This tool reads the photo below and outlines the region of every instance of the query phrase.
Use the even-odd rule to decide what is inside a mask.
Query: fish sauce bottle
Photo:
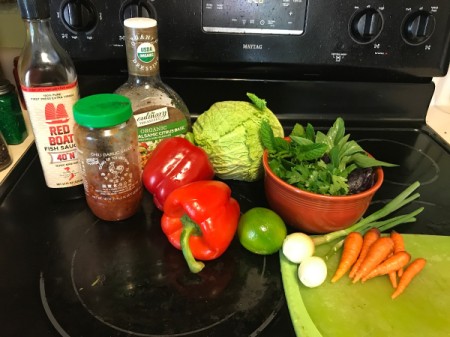
[[[151,152],[162,139],[177,136],[183,137],[191,128],[191,121],[188,109],[181,97],[171,88],[161,80],[160,73],[157,21],[150,18],[137,17],[124,20],[124,26],[128,73],[128,80],[114,92],[123,95],[131,100],[134,117],[137,123],[138,129],[139,148],[141,156],[141,166],[144,166]]]
[[[71,58],[58,42],[52,30],[50,22],[50,12],[48,0],[17,0],[26,29],[26,39],[18,63],[18,76],[32,128],[39,157],[46,183],[51,192],[51,196],[56,200],[73,199],[83,197],[82,179],[79,167],[75,143],[73,137],[73,105],[79,98],[77,75]]]
[[[74,131],[75,136],[87,203],[91,210],[98,218],[108,221],[117,221],[127,219],[136,213],[139,208],[143,193],[140,161],[138,149],[137,130],[136,122],[132,113],[130,100],[124,96],[106,93],[89,96],[80,99],[74,106],[74,117],[76,121]]]

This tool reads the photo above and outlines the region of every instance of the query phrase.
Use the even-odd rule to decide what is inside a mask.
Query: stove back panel
[[[80,72],[110,72],[114,69],[126,70],[123,36],[123,18],[134,16],[148,16],[158,19],[162,70],[170,75],[227,77],[238,76],[266,78],[321,79],[335,78],[401,81],[406,78],[443,76],[448,71],[450,31],[450,0],[408,0],[384,2],[380,0],[338,1],[316,0],[137,0],[51,0],[52,24],[58,38],[78,65]]]

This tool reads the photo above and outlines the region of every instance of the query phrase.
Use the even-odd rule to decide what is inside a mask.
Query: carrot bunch
[[[425,266],[426,260],[422,258],[418,258],[411,262],[411,255],[406,251],[403,238],[399,233],[392,231],[389,236],[382,236],[380,232],[377,228],[371,228],[363,235],[358,232],[352,232],[344,239],[342,255],[337,269],[330,282],[336,282],[348,272],[353,283],[360,281],[364,283],[368,280],[377,276],[388,275],[393,288],[395,289],[391,296],[394,299],[404,292],[413,279]]]

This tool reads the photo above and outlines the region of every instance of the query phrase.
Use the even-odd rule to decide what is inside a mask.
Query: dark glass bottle
[[[79,99],[79,95],[76,71],[70,56],[59,44],[52,30],[50,23],[50,12],[48,0],[18,0],[19,6],[26,29],[26,40],[18,62],[18,75],[27,110],[29,114],[39,156],[46,183],[50,189],[53,196],[59,199],[70,199],[83,197],[82,178],[79,166],[73,134],[74,121],[73,114],[73,105]]]

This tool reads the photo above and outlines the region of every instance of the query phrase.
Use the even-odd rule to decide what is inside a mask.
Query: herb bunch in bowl
[[[378,160],[369,155],[355,140],[350,140],[350,135],[346,133],[344,120],[339,116],[327,132],[316,131],[309,122],[305,128],[297,122],[288,138],[275,137],[269,124],[264,121],[261,125],[260,136],[264,147],[268,152],[268,162],[271,169],[276,175],[287,183],[303,190],[324,195],[340,196],[359,193],[372,187],[375,181],[375,172],[374,168],[379,166],[392,167],[397,165]]]

